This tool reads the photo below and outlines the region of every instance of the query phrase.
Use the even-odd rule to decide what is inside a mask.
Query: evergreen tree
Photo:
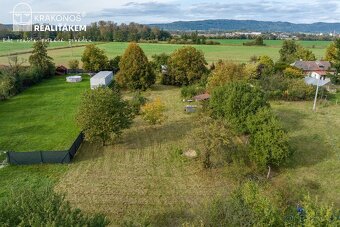
[[[36,41],[33,46],[33,50],[31,55],[29,58],[29,62],[32,68],[36,70],[46,78],[55,75],[55,66],[53,62],[53,60],[49,55],[48,57],[47,51],[48,43],[46,42],[40,41]]]

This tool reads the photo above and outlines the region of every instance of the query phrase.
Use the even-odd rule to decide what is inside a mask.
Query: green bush
[[[287,85],[287,89],[285,93],[284,94],[285,98],[290,101],[310,100],[311,100],[314,98],[315,94],[315,87],[311,85],[307,85],[303,80],[296,79],[292,79],[288,81]]]
[[[141,107],[146,104],[147,100],[145,97],[144,98],[138,90],[137,92],[135,92],[131,100],[130,101],[130,105],[132,109],[132,112],[136,115],[140,114]]]
[[[123,130],[130,127],[133,118],[132,111],[127,102],[123,100],[120,94],[109,88],[101,87],[86,91],[83,95],[76,120],[79,126],[84,133],[86,141],[94,142],[101,141],[103,145],[115,138],[121,135]]]
[[[259,108],[269,105],[266,98],[264,93],[260,90],[253,86],[244,82],[235,82],[219,87],[215,88],[212,93],[210,101],[210,106],[215,117],[219,117],[227,119],[236,130],[241,133],[247,133],[248,131],[246,123],[248,116],[255,114]]]
[[[292,155],[291,151],[288,144],[288,135],[283,129],[280,122],[272,112],[271,109],[266,107],[258,110],[256,114],[249,116],[247,120],[247,127],[250,133],[250,152],[249,156],[252,161],[258,166],[262,168],[266,168],[268,166],[273,166],[278,167]]]
[[[190,86],[186,86],[182,87],[181,92],[181,96],[184,98],[191,98],[197,95],[205,93],[206,89],[203,87],[196,85],[192,85]]]
[[[223,198],[215,200],[212,206],[209,208],[208,212],[205,216],[204,221],[205,226],[276,226],[283,226],[284,224],[279,211],[273,203],[265,196],[260,191],[259,187],[256,183],[248,182],[234,191],[228,198]]]
[[[76,59],[71,59],[70,61],[69,59],[68,65],[70,69],[75,70],[79,68],[79,61]]]
[[[27,189],[21,192],[13,192],[4,202],[0,203],[0,226],[68,226],[91,226],[95,227],[106,226],[110,223],[103,215],[97,214],[91,216],[85,214],[79,209],[73,209],[68,201],[67,202],[63,196],[55,193],[51,187],[43,189],[38,189],[34,188]]]

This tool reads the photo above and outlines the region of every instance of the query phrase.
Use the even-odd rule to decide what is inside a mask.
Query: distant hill
[[[165,30],[172,31],[192,31],[196,30],[201,31],[247,31],[270,32],[296,32],[315,33],[319,33],[340,32],[340,23],[325,23],[321,22],[310,24],[297,24],[286,22],[254,21],[256,20],[234,20],[221,19],[217,20],[190,21],[179,21],[170,23],[158,24],[149,24],[153,27],[158,27]]]
[[[0,22],[0,31],[3,30],[5,30],[12,29],[12,25],[6,24],[1,24]]]

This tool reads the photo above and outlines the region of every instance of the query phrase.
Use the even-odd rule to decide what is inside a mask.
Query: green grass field
[[[32,87],[20,94],[6,101],[0,102],[0,150],[26,151],[43,150],[63,150],[68,149],[80,131],[76,126],[75,121],[75,116],[81,95],[86,89],[89,89],[89,77],[85,77],[81,83],[67,83],[64,76],[46,80],[39,84]]]
[[[15,41],[11,42],[0,42],[0,56],[4,56],[7,57],[4,55],[19,53],[23,52],[32,51],[33,47],[32,49],[33,43],[31,42],[18,42]],[[69,46],[70,48],[70,43],[68,42],[50,42],[48,49],[68,48]],[[82,42],[76,42],[72,43],[72,46],[81,46],[86,44],[88,43]]]
[[[230,60],[238,62],[248,62],[251,56],[257,55],[255,56],[267,55],[277,61],[279,57],[279,51],[281,47],[280,40],[268,41],[279,45],[271,45],[262,47],[252,46],[242,46],[243,40],[226,40],[226,44],[210,46],[208,45],[195,45],[196,48],[203,51],[207,60],[209,63],[216,62],[220,59],[225,60]],[[54,58],[55,63],[58,65],[63,65],[67,66],[69,60],[74,59],[80,60],[85,47],[72,47],[74,48],[58,49],[51,49],[48,51],[50,56]],[[140,45],[150,60],[152,55],[156,54],[165,53],[169,54],[184,45],[168,44],[151,44],[141,43]],[[104,49],[109,58],[113,58],[118,55],[122,55],[127,47],[128,43],[111,42],[111,43],[98,44],[98,47]],[[312,48],[312,50],[319,60],[325,55],[326,47],[330,42],[321,43],[319,40],[318,42],[314,42],[317,48]],[[0,41],[0,56],[4,53],[8,53],[8,49],[13,44],[7,44]],[[8,56],[0,57],[0,64],[8,64]],[[27,60],[30,54],[20,54],[18,57]],[[303,41],[308,48],[309,46],[308,41]]]
[[[299,44],[307,48],[316,49],[324,49],[328,47],[330,45],[331,41],[295,41]],[[223,45],[241,45],[241,46],[246,42],[252,41],[253,40],[235,39],[212,39],[212,41],[216,41],[221,43]],[[281,47],[283,43],[283,40],[264,40],[264,43],[269,47]]]

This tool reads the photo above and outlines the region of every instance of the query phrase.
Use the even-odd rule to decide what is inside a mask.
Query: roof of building
[[[207,93],[199,95],[193,97],[193,99],[197,101],[201,101],[206,100],[210,98],[210,95]]]
[[[326,71],[331,69],[331,63],[328,61],[303,61],[299,60],[301,61],[296,61],[292,64],[290,65],[296,67],[305,71]]]
[[[331,83],[330,79],[328,78],[318,80],[317,78],[311,77],[305,77],[304,79],[306,84],[317,86],[318,84],[321,87],[327,85]]]
[[[91,79],[99,79],[104,78],[108,76],[114,72],[111,71],[101,71],[99,72],[92,77]]]

